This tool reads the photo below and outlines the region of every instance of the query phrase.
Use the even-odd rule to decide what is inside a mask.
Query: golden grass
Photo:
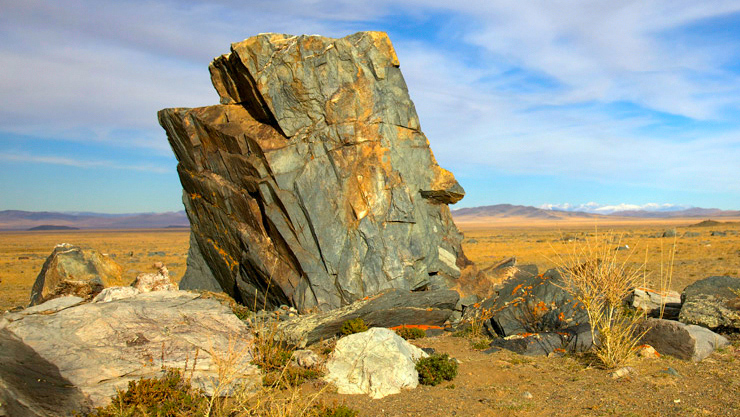
[[[676,241],[671,284],[667,288],[680,291],[694,281],[715,275],[725,275],[740,276],[740,224],[729,224],[706,228],[686,227],[702,219],[683,219],[669,222],[657,220],[653,223],[642,221],[627,225],[610,227],[615,233],[623,235],[621,245],[626,244],[642,253],[648,248],[647,260],[637,256],[631,260],[633,265],[645,263],[646,280],[644,285],[656,289],[661,287],[660,277],[666,277],[667,271],[661,272],[661,266],[667,266],[671,254],[666,251],[674,242],[673,238],[651,238],[675,227],[678,233]],[[536,264],[542,272],[557,265],[553,260],[557,255],[567,256],[571,243],[566,238],[583,239],[594,233],[594,224],[560,222],[546,227],[539,224],[532,225],[523,223],[501,226],[493,224],[473,225],[467,223],[457,224],[465,236],[463,246],[466,256],[483,268],[490,266],[508,257],[516,256],[519,264]],[[728,231],[727,236],[710,236],[711,231]],[[700,233],[699,237],[682,237],[685,232]],[[620,251],[619,256],[626,256],[628,251]]]

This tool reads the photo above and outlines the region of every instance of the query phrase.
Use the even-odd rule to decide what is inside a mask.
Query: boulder
[[[177,108],[161,110],[157,115],[178,160],[178,172],[184,190],[183,201],[199,251],[190,252],[209,268],[220,287],[242,304],[271,308],[284,304],[295,306],[301,312],[331,310],[391,288],[410,290],[453,286],[468,262],[461,249],[462,236],[454,224],[447,205],[459,201],[465,193],[452,174],[437,165],[410,98],[392,44],[384,32],[362,32],[341,39],[264,33],[231,45],[231,52],[215,59],[210,65],[211,79],[221,98],[221,105],[191,109]]]
[[[112,287],[106,288],[93,298],[92,303],[101,303],[133,297],[141,292],[135,287],[130,286],[128,287]]]
[[[465,313],[467,317],[485,312],[492,317],[486,321],[486,327],[493,337],[505,337],[526,333],[557,332],[582,324],[588,323],[588,318],[582,305],[571,297],[569,293],[562,289],[562,279],[557,270],[551,269],[540,275],[518,274],[503,283],[497,290],[497,295],[483,302],[477,307]]]
[[[633,289],[632,294],[628,296],[628,304],[633,308],[641,310],[649,317],[662,318],[673,320],[677,320],[681,309],[681,294],[673,290],[660,291],[642,287]]]
[[[162,376],[164,367],[185,370],[187,375],[192,375],[192,384],[210,394],[228,392],[238,383],[256,387],[261,384],[258,368],[250,364],[252,336],[247,327],[225,306],[215,299],[202,298],[198,294],[181,291],[156,291],[107,302],[81,303],[82,299],[74,297],[64,297],[15,313],[6,313],[0,320],[0,344],[15,344],[22,347],[22,354],[33,358],[32,372],[44,374],[41,380],[48,380],[51,388],[61,384],[70,389],[60,392],[75,400],[78,390],[89,401],[79,406],[101,406],[110,402],[110,398],[119,390],[125,389],[130,380]],[[0,368],[0,396],[16,398],[16,403],[27,403],[23,394],[29,388],[22,379],[13,379]],[[225,361],[233,378],[219,381],[218,364]],[[61,403],[62,398],[50,398],[43,400],[49,404]],[[217,391],[220,382],[222,390]]]
[[[722,330],[737,331],[740,327],[740,278],[725,276],[713,276],[695,282],[685,288],[681,295],[682,303],[679,319],[682,323],[694,324],[714,330]]]
[[[436,290],[412,292],[400,290],[390,290],[383,293],[357,301],[345,307],[328,312],[324,312],[300,316],[281,322],[278,326],[278,334],[287,342],[294,346],[303,347],[335,336],[341,333],[342,325],[349,320],[360,318],[370,327],[394,327],[402,325],[424,325],[439,326],[443,325],[453,312],[459,298],[458,293],[452,290]]]
[[[677,231],[674,227],[673,229],[669,229],[665,230],[662,234],[662,237],[676,237],[677,233]]]
[[[688,325],[672,320],[648,319],[637,329],[638,333],[646,332],[640,341],[651,346],[660,354],[673,356],[684,360],[701,361],[712,353],[716,349],[730,344],[726,338],[703,327],[695,325]]]
[[[120,282],[122,274],[122,268],[108,256],[91,249],[85,249],[66,243],[56,246],[45,262],[33,285],[29,305],[33,306],[63,295],[74,295],[90,299],[99,293],[105,287]]]
[[[415,368],[415,361],[428,355],[420,349],[410,344],[391,330],[383,328],[372,328],[367,331],[347,336],[338,341],[326,364],[327,373],[324,379],[337,387],[337,392],[341,394],[367,394],[374,399],[382,398],[388,395],[400,393],[401,389],[412,389],[418,387],[418,373]]]
[[[140,292],[165,291],[173,291],[178,290],[178,285],[170,280],[168,270],[165,265],[161,265],[156,273],[145,273],[139,274],[131,286]]]

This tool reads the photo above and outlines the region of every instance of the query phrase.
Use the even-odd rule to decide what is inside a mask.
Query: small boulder
[[[633,308],[641,310],[649,317],[661,318],[674,320],[678,319],[679,313],[681,309],[681,296],[678,292],[670,290],[664,291],[660,291],[642,287],[638,287],[633,290],[627,301]],[[661,310],[663,316],[661,317]]]
[[[687,324],[694,324],[714,330],[740,330],[740,297],[737,292],[740,292],[740,278],[728,276],[713,276],[695,282],[685,288],[681,296],[683,303],[679,317],[680,321]]]
[[[662,235],[662,237],[676,237],[677,233],[677,231],[674,227],[673,229],[669,229],[664,231]]]
[[[688,325],[676,321],[657,319],[647,319],[638,329],[638,333],[645,333],[641,340],[643,343],[651,345],[660,355],[670,355],[684,360],[701,361],[712,353],[716,349],[730,344],[726,338],[703,327],[694,325]]]
[[[103,303],[127,298],[132,297],[140,293],[139,289],[129,286],[127,287],[112,287],[106,288],[93,298],[92,303]]]
[[[298,366],[309,369],[320,367],[323,363],[321,356],[314,352],[305,348],[304,350],[295,350],[293,353],[291,358],[292,362]]]
[[[29,306],[33,306],[58,297],[68,295],[78,296],[87,299],[91,299],[100,292],[103,288],[121,280],[122,268],[108,256],[91,249],[83,249],[74,245],[64,243],[56,246],[45,262],[32,288]]]
[[[428,355],[420,349],[412,345],[399,336],[394,331],[384,328],[372,328],[367,331],[347,336],[339,340],[326,365],[327,373],[324,379],[337,387],[338,393],[343,394],[367,394],[374,399],[382,398],[388,395],[400,393],[401,389],[412,389],[418,386],[418,373],[415,368],[415,361]]]
[[[140,292],[165,291],[174,291],[178,290],[178,285],[170,280],[168,269],[163,264],[156,273],[147,273],[139,274],[131,286]]]

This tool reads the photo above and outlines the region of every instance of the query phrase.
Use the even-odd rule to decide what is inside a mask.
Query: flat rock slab
[[[730,344],[726,338],[703,327],[695,325],[688,325],[677,321],[656,319],[647,319],[637,331],[641,333],[646,331],[641,342],[650,345],[660,354],[673,356],[685,360],[700,361],[707,357],[715,350]]]
[[[591,330],[589,324],[584,324],[557,332],[546,332],[516,335],[505,338],[494,339],[489,346],[492,347],[484,352],[487,353],[492,353],[501,349],[506,349],[527,356],[546,356],[553,352],[558,353],[574,353],[588,351],[593,345],[593,340]]]
[[[683,303],[679,316],[680,321],[687,324],[694,324],[714,330],[724,330],[735,331],[740,330],[740,296],[735,292],[740,292],[740,278],[728,276],[713,276],[695,282],[685,288],[681,295]]]
[[[347,336],[338,341],[326,365],[327,373],[324,379],[337,387],[338,394],[367,394],[376,399],[398,393],[403,389],[412,389],[418,387],[418,373],[415,368],[415,361],[428,355],[420,349],[410,344],[391,330],[383,328],[372,328],[367,331]]]
[[[7,313],[0,320],[0,327],[8,338],[4,343],[12,343],[11,338],[25,346],[42,360],[56,367],[58,375],[50,373],[50,378],[62,378],[67,380],[87,398],[92,406],[106,405],[117,391],[126,387],[129,380],[162,376],[162,368],[187,369],[188,375],[192,370],[194,386],[212,394],[218,382],[217,357],[224,358],[236,352],[237,358],[230,366],[235,372],[237,382],[256,385],[260,383],[259,370],[250,364],[251,356],[249,349],[252,336],[245,324],[217,300],[202,298],[197,294],[183,291],[156,291],[107,302],[74,304],[75,298],[51,300],[55,305],[47,309],[44,304],[16,313]],[[42,366],[34,371],[47,373]],[[227,385],[225,393],[234,386]]]
[[[362,318],[368,327],[393,327],[403,325],[424,325],[441,326],[451,315],[459,298],[458,292],[451,290],[437,290],[413,292],[398,290],[391,290],[384,293],[358,301],[345,307],[328,312],[302,316],[279,323],[278,331],[285,339],[289,343],[296,346],[303,347],[335,336],[340,334],[342,326],[348,320]]]

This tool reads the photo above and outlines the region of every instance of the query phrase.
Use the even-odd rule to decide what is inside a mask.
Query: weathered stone
[[[710,355],[716,349],[730,344],[726,338],[703,327],[695,325],[689,325],[672,320],[648,319],[637,329],[638,333],[645,333],[641,340],[646,344],[650,345],[662,355],[669,355],[685,360],[700,361]]]
[[[107,404],[118,389],[126,389],[129,380],[162,376],[162,368],[188,369],[188,376],[192,370],[193,385],[213,395],[218,382],[218,357],[223,359],[231,356],[233,360],[227,365],[236,379],[223,387],[222,394],[227,393],[238,383],[256,386],[261,383],[257,368],[250,364],[252,336],[247,327],[225,306],[215,299],[202,298],[198,294],[181,291],[157,291],[137,295],[124,299],[101,303],[86,303],[64,307],[57,299],[49,301],[57,304],[49,309],[45,303],[17,313],[7,313],[0,320],[0,328],[8,338],[0,337],[0,343],[17,343],[8,339],[13,338],[53,366],[34,368],[36,372],[48,373],[53,380],[66,379],[90,401],[89,405],[96,406]],[[19,392],[17,386],[10,391]],[[53,374],[54,366],[59,374]]]
[[[91,299],[100,292],[103,288],[121,280],[122,268],[109,257],[93,250],[85,249],[85,250],[70,244],[64,243],[56,246],[45,262],[33,285],[30,300],[30,306],[42,303],[51,299],[65,295],[73,295]]]
[[[349,320],[360,318],[370,327],[393,327],[403,325],[423,325],[442,326],[451,315],[459,297],[456,291],[450,290],[441,290],[410,292],[401,290],[389,290],[387,292],[360,300],[342,308],[331,311],[300,316],[280,323],[278,327],[278,332],[285,341],[295,346],[304,347],[322,340],[328,339],[341,333],[342,325]]]
[[[140,292],[165,291],[174,291],[178,290],[178,285],[172,282],[169,277],[168,269],[163,264],[156,273],[147,273],[139,274],[131,286]]]
[[[647,288],[638,287],[633,290],[627,301],[633,308],[641,310],[649,317],[662,318],[673,320],[677,320],[681,309],[681,296],[678,292],[670,290],[664,291],[660,291]]]
[[[292,362],[301,367],[309,369],[320,367],[323,363],[321,356],[314,352],[310,350],[305,349],[303,350],[295,350],[293,353],[291,358]]]
[[[476,314],[476,310],[484,310],[493,315],[486,323],[486,327],[491,330],[493,336],[504,337],[525,333],[556,332],[582,324],[588,323],[588,318],[581,304],[574,300],[570,294],[561,288],[562,284],[562,279],[559,273],[554,269],[535,276],[527,274],[516,275],[503,283],[497,290],[497,295],[483,302],[480,306],[470,310],[470,314]]]
[[[674,228],[672,229],[668,229],[663,232],[662,237],[676,237],[677,233],[676,229]]]
[[[403,389],[412,389],[418,386],[418,373],[415,368],[415,361],[428,355],[420,349],[410,344],[391,330],[383,328],[372,328],[367,331],[347,336],[338,341],[326,365],[327,372],[325,380],[335,385],[339,394],[366,394],[375,399],[398,393]]]
[[[179,288],[183,290],[202,290],[216,292],[221,292],[223,290],[211,271],[203,257],[193,232],[191,230],[189,249],[187,256],[187,268],[185,273],[179,284]]]
[[[241,303],[267,308],[290,303],[301,311],[330,310],[393,287],[405,290],[453,286],[468,262],[462,253],[460,236],[446,205],[462,199],[463,191],[451,173],[439,167],[421,130],[388,35],[378,32],[363,32],[340,39],[309,36],[262,34],[232,45],[231,52],[214,60],[209,69],[223,105],[192,109],[165,109],[158,114],[179,163],[178,170],[184,190],[183,200],[199,250],[221,288]]]
[[[740,279],[728,276],[713,276],[695,282],[685,288],[681,296],[683,302],[679,317],[681,322],[689,324],[696,324],[714,330],[740,330],[740,296],[735,292],[740,292]]]

